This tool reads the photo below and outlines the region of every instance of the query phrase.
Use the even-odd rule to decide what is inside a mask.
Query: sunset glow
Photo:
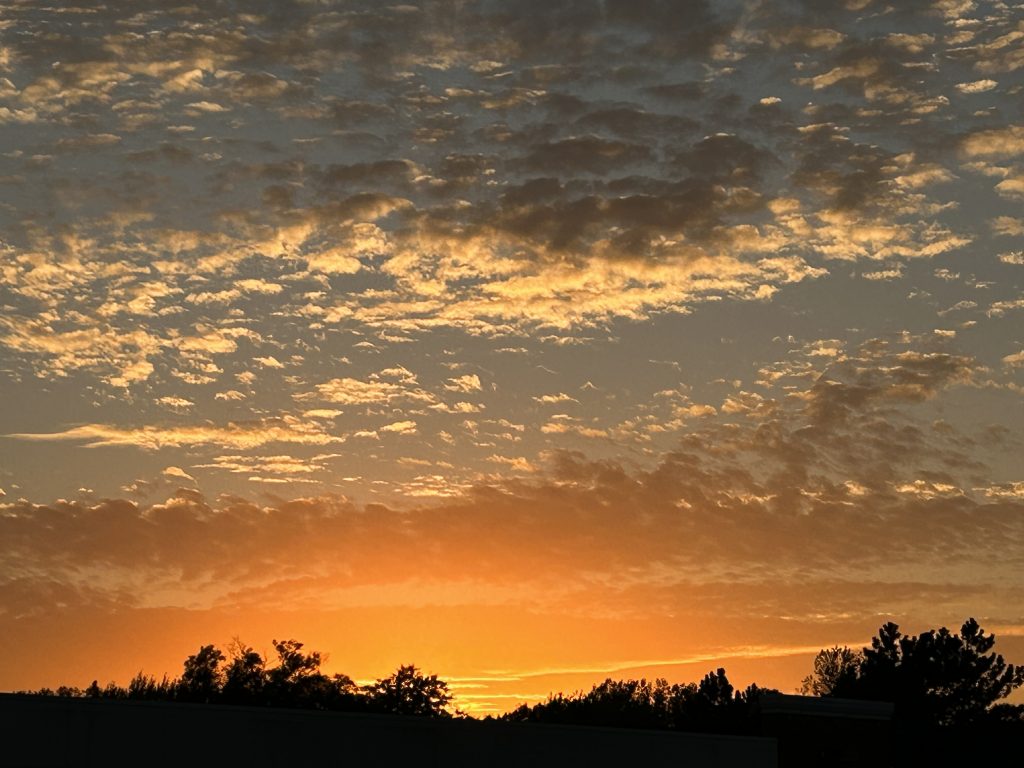
[[[977,617],[1011,662],[1024,663],[1024,11],[1012,3],[964,0],[806,2],[799,0],[433,2],[44,3],[6,3],[0,29],[0,690],[177,673],[200,644],[294,638],[329,654],[328,670],[369,681],[411,662],[450,681],[464,711],[496,712],[613,676],[692,680],[721,665],[735,681],[795,690],[819,647],[862,644],[888,619],[914,631]]]

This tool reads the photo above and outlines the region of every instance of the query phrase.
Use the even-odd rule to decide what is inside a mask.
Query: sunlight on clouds
[[[408,400],[426,403],[435,403],[435,396],[420,388],[410,385],[416,380],[398,375],[395,382],[396,375],[383,371],[378,374],[374,374],[367,380],[348,378],[333,379],[316,385],[316,394],[310,393],[295,396],[301,400],[319,399],[326,402],[352,405],[380,403],[389,403],[396,400]]]
[[[81,7],[25,1],[6,8],[0,67],[0,376],[3,380],[0,615],[58,621],[66,610],[103,615],[255,615],[260,604],[312,618],[358,608],[331,627],[370,626],[372,610],[452,610],[459,628],[493,627],[488,608],[537,633],[519,669],[594,669],[579,658],[680,661],[706,657],[691,626],[713,626],[715,652],[760,653],[757,632],[776,632],[778,649],[815,647],[814,626],[859,632],[884,609],[927,618],[976,606],[994,616],[1019,611],[1021,456],[1024,146],[1022,8],[990,0],[930,0],[918,8],[860,0],[829,4],[632,3],[596,12],[587,3],[390,5],[351,0],[291,4],[286,13],[227,5]],[[456,649],[493,665],[495,640]],[[575,643],[541,642],[552,626]],[[659,647],[631,657],[627,640]],[[622,645],[603,647],[606,625]]]
[[[170,447],[206,445],[233,448],[252,448],[275,442],[321,445],[344,442],[345,437],[327,434],[318,422],[305,422],[288,416],[277,419],[268,419],[258,423],[239,423],[222,426],[206,425],[126,428],[109,425],[94,424],[78,426],[61,432],[32,434],[13,434],[8,437],[38,442],[55,441],[79,441],[91,448],[124,445],[153,450]]]
[[[1004,128],[985,130],[970,134],[963,141],[961,147],[965,155],[969,157],[1013,157],[1024,153],[1024,126],[1012,125]]]

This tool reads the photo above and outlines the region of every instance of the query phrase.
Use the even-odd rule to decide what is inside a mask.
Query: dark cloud
[[[891,167],[891,157],[878,147],[854,143],[826,127],[808,133],[804,139],[805,152],[793,174],[793,183],[818,190],[829,196],[831,207],[841,210],[857,210],[877,205],[887,192],[886,183],[891,177],[891,171],[886,174],[885,167]]]
[[[142,150],[128,154],[127,160],[140,163],[165,162],[173,164],[181,164],[190,162],[195,159],[195,153],[188,148],[172,142],[163,142],[156,149]]]
[[[591,136],[582,136],[558,140],[532,147],[530,152],[518,162],[529,171],[551,170],[568,174],[589,173],[600,174],[626,166],[632,166],[652,159],[650,149],[643,145]]]
[[[680,5],[662,0],[644,0],[640,2],[610,2],[599,5],[585,2],[548,3],[531,0],[511,7],[493,5],[497,12],[483,16],[489,27],[495,30],[505,30],[520,54],[528,57],[546,55],[559,50],[561,61],[576,61],[608,52],[641,51],[658,56],[697,56],[704,53],[729,31],[729,22],[718,18],[709,3],[701,1]]]
[[[709,87],[704,83],[697,81],[689,81],[691,82],[669,83],[649,86],[644,90],[657,98],[672,102],[681,101],[696,101],[705,95]]]
[[[758,179],[767,166],[778,163],[771,153],[736,136],[725,134],[717,134],[698,141],[691,147],[676,154],[674,161],[694,175],[709,177],[729,183],[749,183]]]
[[[583,131],[597,131],[608,132],[621,137],[636,137],[648,135],[659,138],[666,133],[672,133],[677,142],[686,132],[695,130],[699,125],[698,121],[679,115],[667,115],[650,112],[630,106],[617,106],[591,111],[576,119],[575,124]]]
[[[356,100],[341,100],[336,97],[326,96],[324,100],[325,106],[333,121],[342,129],[347,129],[395,117],[395,109],[386,105],[368,101]]]
[[[411,161],[395,159],[343,165],[333,164],[318,171],[317,176],[320,183],[327,188],[342,187],[361,191],[369,188],[375,189],[399,187],[407,189],[417,169]]]
[[[807,406],[809,414],[819,423],[842,421],[851,413],[895,402],[920,402],[935,396],[939,391],[953,384],[969,382],[978,365],[969,358],[942,352],[927,353],[912,351],[892,352],[885,343],[876,348],[863,349],[864,355],[851,358],[829,368],[814,384],[808,393]]]

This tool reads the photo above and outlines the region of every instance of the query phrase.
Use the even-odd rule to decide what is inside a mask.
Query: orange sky
[[[1,642],[4,662],[0,672],[8,690],[68,684],[84,687],[92,680],[126,682],[137,672],[176,677],[185,657],[209,641],[225,649],[235,636],[272,657],[271,639],[295,638],[328,655],[325,672],[342,672],[363,683],[388,674],[400,664],[413,663],[448,680],[462,710],[479,715],[506,711],[520,703],[541,700],[551,693],[584,690],[606,678],[664,677],[672,682],[696,681],[707,672],[723,665],[736,688],[752,683],[792,693],[810,670],[815,651],[822,645],[848,644],[855,648],[867,644],[868,636],[848,622],[813,628],[786,621],[716,621],[713,616],[594,618],[537,612],[522,608],[445,607],[441,608],[355,608],[343,611],[298,612],[145,610],[107,614],[76,612],[13,622]],[[1024,636],[1001,633],[996,627],[999,650],[1012,662],[1024,660]],[[915,632],[928,627],[907,625],[905,631]]]

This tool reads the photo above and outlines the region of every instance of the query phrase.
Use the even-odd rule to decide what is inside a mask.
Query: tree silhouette
[[[243,643],[236,637],[229,646],[229,662],[225,670],[222,697],[226,703],[239,704],[251,704],[262,703],[266,679],[265,662],[261,655],[252,648]]]
[[[736,691],[729,681],[723,667],[705,675],[692,693],[679,701],[677,716],[679,727],[702,732],[725,733],[750,733],[756,729],[757,702],[766,690],[753,684],[743,691]]]
[[[943,725],[954,725],[980,722],[995,714],[1003,718],[1009,710],[998,702],[1024,683],[1024,669],[1005,662],[1002,656],[992,652],[995,635],[986,635],[975,619],[969,618],[962,626],[958,635],[944,627],[912,636],[902,634],[895,623],[886,623],[868,647],[859,652],[837,648],[821,651],[815,661],[815,672],[804,681],[804,689],[815,694],[895,702],[897,717],[904,720]]]
[[[273,641],[273,644],[278,655],[278,664],[266,672],[263,694],[268,703],[278,706],[324,709],[347,709],[360,708],[357,698],[358,689],[348,676],[337,674],[329,678],[319,670],[324,658],[320,652],[302,653],[304,644],[295,640]]]
[[[394,714],[439,717],[450,717],[451,713],[446,710],[452,698],[448,691],[448,685],[435,675],[425,676],[413,665],[401,665],[390,677],[379,679],[363,688],[372,710]]]
[[[813,672],[803,679],[800,691],[803,695],[818,696],[842,695],[843,688],[847,688],[856,680],[861,660],[861,654],[847,647],[836,646],[819,652],[815,658]]]
[[[311,678],[319,677],[322,658],[320,652],[302,653],[303,643],[291,639],[280,641],[274,639],[272,643],[278,655],[277,665],[267,671],[265,691],[272,703],[281,706],[293,706],[307,698],[307,690],[311,684]]]
[[[130,681],[125,693],[126,698],[138,700],[166,700],[174,697],[176,683],[170,680],[165,676],[158,682],[155,677],[146,675],[141,671]]]
[[[223,673],[218,665],[225,660],[224,654],[213,645],[203,645],[197,653],[188,657],[184,663],[184,670],[178,685],[179,696],[182,700],[208,703],[219,697],[223,683]]]

